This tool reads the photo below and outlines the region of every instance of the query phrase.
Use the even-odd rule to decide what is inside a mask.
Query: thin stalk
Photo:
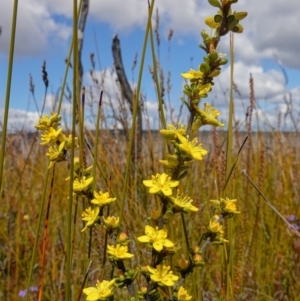
[[[95,129],[96,133],[95,131],[94,151],[93,158],[94,158],[93,165],[93,175],[94,179],[93,186],[93,191],[95,191],[96,187],[96,169],[97,165],[98,149],[99,131],[100,127],[100,123],[101,111],[102,103],[103,91],[101,91],[100,96],[98,107],[97,117]]]
[[[99,129],[100,125],[101,109],[102,103],[103,91],[101,91],[100,96],[97,114],[97,117],[95,129],[96,133],[95,133],[94,152],[93,171],[93,191],[97,190],[96,189],[96,170],[98,153],[98,149]],[[88,258],[89,260],[91,255],[92,241],[92,228],[90,228],[90,234],[89,232],[90,237],[89,238],[88,254]]]
[[[121,203],[120,212],[120,225],[122,224],[125,199],[126,191],[128,183],[131,163],[131,156],[135,134],[135,127],[138,105],[139,101],[139,97],[141,86],[143,70],[145,58],[146,49],[148,37],[149,32],[151,24],[151,18],[153,10],[155,0],[152,0],[149,9],[148,19],[147,26],[144,38],[142,53],[141,62],[139,72],[138,82],[136,95],[134,105],[134,107],[132,119],[132,126],[131,128],[129,145],[126,162],[126,166],[124,182],[123,187]]]
[[[0,192],[2,189],[3,165],[4,161],[5,154],[6,140],[7,129],[8,119],[8,115],[10,98],[11,82],[12,76],[13,62],[14,54],[15,36],[16,30],[17,16],[18,4],[18,0],[15,0],[14,2],[11,32],[10,43],[9,58],[7,76],[6,95],[5,99],[4,118],[3,118],[1,147],[0,154]]]
[[[233,73],[234,75],[234,35],[230,32],[230,98],[229,109],[228,124],[227,139],[226,162],[226,178],[230,177],[230,168],[232,167],[233,157],[232,159],[233,136],[233,118],[234,102],[234,98],[233,94],[234,88]],[[227,223],[228,227],[228,236],[231,238],[228,246],[229,252],[229,258],[224,262],[226,270],[226,297],[228,300],[233,298],[232,282],[233,276],[233,247],[234,243],[233,236],[233,223],[234,222],[230,221]],[[223,251],[226,252],[227,246],[224,245]]]
[[[71,148],[70,165],[70,182],[69,189],[68,218],[67,245],[66,280],[66,301],[72,301],[71,292],[71,270],[72,256],[71,252],[72,242],[71,230],[72,226],[72,215],[73,193],[74,169],[74,147]],[[78,51],[73,51],[73,93],[72,116],[72,145],[76,144],[75,143],[75,130],[77,95],[78,73]],[[78,50],[77,22],[78,24],[77,4],[77,0],[73,0],[73,48]]]
[[[60,95],[57,112],[59,115],[61,108],[62,102],[67,79],[69,67],[70,65],[71,57],[73,49],[73,36],[71,42],[67,61],[64,75],[63,82]],[[80,14],[82,6],[82,1],[84,0],[80,0],[79,6],[77,12],[78,16]]]
[[[153,69],[154,79],[157,91],[157,95],[159,107],[160,116],[160,120],[164,129],[166,129],[166,123],[163,106],[161,95],[160,86],[158,80],[157,67],[157,63],[154,46],[153,32],[152,29],[152,23],[151,23],[149,28],[150,32],[151,51],[151,52],[153,64]]]
[[[40,280],[39,290],[38,297],[38,301],[42,301],[42,297],[44,281],[44,276],[46,260],[46,250],[47,232],[49,223],[50,209],[52,194],[54,183],[55,169],[56,165],[54,165],[53,169],[51,182],[48,200],[47,210],[45,219],[44,232],[43,240],[42,253],[42,266]]]
[[[43,212],[46,196],[48,179],[49,177],[49,169],[47,169],[45,177],[45,181],[43,195],[40,207],[39,214],[37,229],[34,245],[33,249],[32,254],[29,271],[29,275],[27,281],[27,292],[29,292],[29,289],[32,277],[36,251],[38,242],[39,232],[39,231],[41,227]],[[26,297],[26,301],[29,301],[29,294],[27,294]]]
[[[80,301],[83,289],[88,276],[89,271],[91,266],[92,261],[90,260],[89,264],[86,271],[83,282],[82,283],[81,287],[77,301]]]

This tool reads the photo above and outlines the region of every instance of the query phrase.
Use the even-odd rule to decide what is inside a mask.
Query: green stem
[[[149,31],[151,24],[151,18],[153,10],[155,0],[152,0],[151,3],[149,10],[147,26],[146,32],[144,38],[142,53],[141,62],[139,72],[138,82],[136,96],[134,104],[134,107],[132,119],[132,129],[131,127],[129,146],[127,155],[126,164],[125,177],[124,179],[122,195],[120,211],[120,225],[122,224],[125,199],[128,182],[131,163],[131,155],[133,146],[135,130],[135,127],[137,111],[139,102],[139,97],[141,86],[143,70],[147,43]]]
[[[8,115],[10,98],[11,82],[12,76],[13,62],[14,54],[15,36],[16,30],[17,16],[18,4],[18,0],[15,0],[13,9],[12,26],[10,41],[9,60],[8,64],[7,79],[6,92],[5,103],[4,114],[2,130],[2,135],[0,157],[0,192],[2,189],[3,165],[4,161],[5,154],[6,140],[7,129],[8,119]]]
[[[28,293],[29,289],[32,277],[36,251],[38,242],[39,232],[40,228],[41,228],[43,212],[45,203],[47,189],[47,185],[49,176],[49,169],[47,169],[45,178],[45,182],[44,187],[42,200],[40,205],[37,229],[35,240],[32,253],[30,265],[29,269],[29,273],[27,281],[27,291]],[[29,298],[30,294],[27,294],[26,297],[26,301],[29,301]]]
[[[66,272],[66,301],[72,301],[71,292],[71,265],[72,261],[71,246],[72,246],[71,239],[72,217],[73,195],[74,168],[74,147],[71,148],[70,165],[70,178],[69,191],[68,214],[68,218],[67,241],[67,249]],[[77,95],[78,73],[78,51],[73,51],[73,90],[72,125],[72,145],[76,144],[75,143],[75,129],[76,113]],[[77,25],[78,14],[77,13],[77,0],[73,0],[73,46],[74,50],[78,48]]]

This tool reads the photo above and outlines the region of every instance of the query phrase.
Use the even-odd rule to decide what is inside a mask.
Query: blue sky
[[[271,124],[276,128],[278,112],[285,113],[287,108],[283,98],[292,96],[294,117],[298,118],[300,94],[300,47],[298,29],[294,24],[298,24],[299,0],[289,0],[285,2],[281,0],[259,0],[245,1],[241,0],[232,8],[237,11],[248,11],[248,17],[241,22],[245,29],[243,34],[235,36],[235,81],[242,96],[242,101],[236,96],[236,118],[243,121],[245,114],[244,109],[249,103],[249,73],[253,75],[255,83],[256,99],[259,105],[264,111]],[[40,109],[44,96],[44,86],[41,76],[41,67],[45,59],[50,83],[47,98],[46,113],[51,109],[51,100],[59,88],[63,77],[65,66],[64,60],[67,56],[72,32],[72,0],[47,0],[24,0],[19,2],[18,22],[10,106],[10,114],[9,125],[11,129],[17,129],[23,126],[31,131],[38,117],[34,103],[29,91],[29,74],[32,75],[35,86],[35,94]],[[145,28],[147,19],[147,0],[90,0],[90,8],[87,25],[84,36],[83,61],[85,74],[84,83],[88,88],[92,83],[88,73],[91,67],[89,56],[91,52],[95,53],[96,66],[98,76],[106,70],[106,93],[113,99],[117,97],[115,78],[109,75],[113,67],[111,48],[113,35],[118,34],[121,43],[123,60],[128,78],[136,84]],[[155,8],[159,10],[161,43],[160,52],[160,61],[167,79],[167,71],[171,72],[172,89],[170,95],[172,106],[177,112],[181,102],[183,81],[179,74],[197,66],[201,63],[204,52],[197,47],[200,41],[200,31],[205,28],[204,17],[215,13],[215,8],[211,7],[206,0],[157,0]],[[6,85],[9,40],[13,1],[0,0],[0,4],[7,9],[0,11],[0,25],[2,32],[0,39],[0,107],[2,119]],[[226,121],[227,109],[229,69],[225,66],[209,98],[204,101],[212,103],[221,111],[222,119]],[[146,102],[152,126],[156,127],[157,111],[155,92],[147,66],[152,66],[151,56],[147,55],[142,86],[142,91],[146,96]],[[221,52],[228,54],[229,36],[225,36],[221,44]],[[170,56],[168,57],[168,45],[167,37],[170,29],[175,30],[170,45]],[[136,53],[138,54],[138,64],[132,75],[131,67]],[[288,83],[285,87],[285,80],[280,65],[284,68],[288,76]],[[95,36],[99,47],[100,67],[96,51]],[[287,119],[286,129],[290,128],[291,122]],[[68,81],[71,87],[72,81],[71,75]],[[259,116],[263,113],[257,109]]]

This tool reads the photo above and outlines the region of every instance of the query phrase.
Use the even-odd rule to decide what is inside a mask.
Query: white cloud
[[[273,69],[265,71],[260,65],[249,65],[241,61],[237,61],[234,66],[234,81],[237,86],[243,97],[248,97],[250,93],[249,82],[250,74],[252,75],[254,82],[254,86],[256,98],[261,99],[269,99],[281,94],[285,91],[285,82],[284,75],[279,71]],[[222,71],[219,80],[223,88],[228,88],[230,75],[230,67],[227,65]]]
[[[300,68],[300,62],[298,58],[300,51],[300,44],[297,39],[299,29],[294,25],[298,23],[299,0],[291,0],[287,2],[280,0],[265,1],[257,0],[241,1],[233,5],[233,9],[238,11],[243,10],[249,13],[248,17],[241,22],[245,28],[243,35],[236,35],[235,42],[237,57],[246,62],[255,63],[262,58],[273,58],[273,54],[277,55],[284,65],[291,67]],[[43,1],[33,0],[24,0],[19,2],[16,50],[17,54],[34,55],[46,49],[50,40],[58,45],[60,41],[64,41],[71,35],[70,23],[72,22],[73,0],[47,0]],[[163,32],[170,28],[174,29],[175,33],[179,40],[187,34],[198,36],[204,25],[204,17],[215,13],[216,8],[210,6],[206,1],[188,0],[165,0],[156,2],[154,12],[158,8]],[[127,0],[125,5],[123,0],[90,0],[89,17],[96,21],[108,23],[115,31],[127,31],[138,27],[144,30],[148,14],[148,6],[147,1],[135,0]],[[0,20],[3,31],[1,38],[0,52],[8,52],[13,1],[0,0],[0,5],[6,9],[0,10]],[[228,39],[223,39],[224,43],[228,45]]]
[[[34,132],[35,130],[34,125],[38,122],[39,118],[39,116],[37,112],[33,112],[15,109],[11,109],[9,110],[8,121],[8,132],[17,132],[22,130],[30,132]],[[1,120],[1,124],[3,124],[3,117],[4,113],[2,108],[0,111]]]
[[[25,56],[34,56],[47,50],[50,42],[54,42],[57,46],[66,41],[70,37],[71,31],[70,26],[64,23],[57,21],[53,15],[51,15],[49,10],[44,1],[32,0],[22,0],[24,1],[19,1],[17,19],[16,39],[15,48],[15,54]],[[11,25],[13,1],[0,0],[0,7],[3,7],[0,11],[0,25],[2,28],[2,34],[0,38],[0,52],[8,53],[11,30]]]

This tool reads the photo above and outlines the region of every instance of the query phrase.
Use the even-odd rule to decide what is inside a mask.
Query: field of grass
[[[190,121],[181,120],[185,127],[166,130],[167,126],[163,112],[162,98],[158,92],[159,114],[162,132],[149,129],[142,132],[135,131],[138,108],[138,101],[132,101],[133,111],[128,110],[123,129],[110,129],[99,109],[96,130],[91,131],[84,127],[84,108],[81,104],[78,69],[73,68],[74,79],[72,93],[74,108],[71,123],[67,129],[55,114],[53,123],[41,116],[37,133],[7,133],[4,120],[1,141],[0,272],[0,299],[9,301],[26,300],[105,300],[109,301],[136,300],[156,301],[213,300],[300,300],[300,209],[299,205],[300,185],[300,163],[299,132],[253,131],[255,90],[250,79],[251,94],[249,98],[250,113],[243,132],[233,124],[234,99],[231,94],[229,117],[224,127],[215,119],[199,113],[200,101],[209,93],[214,76],[209,76],[223,64],[221,56],[211,59],[217,51],[218,38],[229,38],[220,32],[227,28],[223,23],[208,42],[206,66],[201,68],[201,78],[195,73],[183,91]],[[149,182],[152,175],[167,173],[171,178],[164,181],[160,178],[160,186]],[[219,3],[224,15],[229,14],[230,1],[213,0],[211,4]],[[95,205],[95,190],[110,193],[101,197],[107,204]],[[192,137],[197,138],[207,152],[199,156],[200,149],[190,145]],[[173,274],[160,275],[158,266],[169,266]],[[152,227],[152,237],[146,244],[145,232],[145,225]],[[175,204],[181,194],[187,202],[181,207]],[[119,223],[107,222],[109,216],[119,217]],[[103,284],[103,280],[112,281],[105,287],[96,286],[97,280]],[[75,51],[72,66],[78,66],[79,58]],[[76,50],[77,32],[74,25],[73,46]],[[110,250],[119,245],[125,248],[118,253]],[[194,131],[200,117],[202,123],[200,130]],[[134,94],[136,98],[140,95],[140,82]],[[142,113],[143,122],[147,125],[147,114]],[[148,14],[150,19],[154,2],[153,0]],[[205,123],[209,125],[206,131],[201,130]],[[74,8],[74,24],[78,17]],[[242,29],[231,26],[242,34]],[[218,65],[212,66],[212,62],[222,62]],[[163,166],[159,160],[168,160]],[[50,157],[51,151],[59,156]],[[90,206],[94,217],[87,210]],[[39,144],[48,139],[46,145]],[[160,84],[156,81],[159,93]]]

